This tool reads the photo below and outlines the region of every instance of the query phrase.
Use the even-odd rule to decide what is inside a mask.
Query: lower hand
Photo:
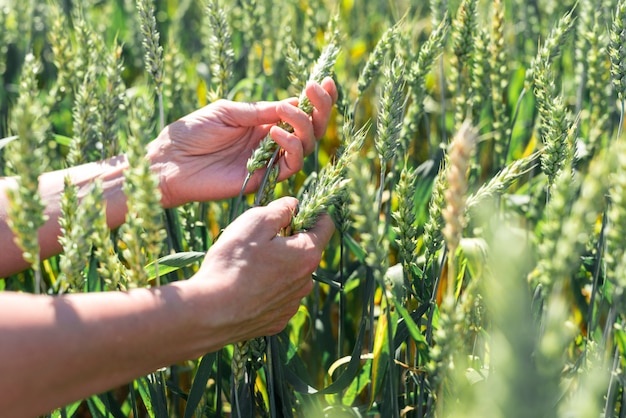
[[[226,334],[224,343],[230,343],[264,335],[273,335],[281,331],[298,309],[302,298],[309,294],[312,288],[311,275],[319,264],[323,250],[332,236],[334,224],[328,215],[322,216],[312,230],[287,237],[279,236],[281,229],[289,225],[297,204],[297,199],[286,197],[272,202],[268,206],[252,208],[244,213],[225,229],[220,238],[210,249],[198,273],[190,280],[202,288],[210,288],[220,293],[220,306],[207,306],[207,317],[211,319],[212,333],[216,326]]]

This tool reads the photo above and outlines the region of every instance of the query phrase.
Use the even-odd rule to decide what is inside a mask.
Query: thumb
[[[324,213],[318,219],[314,227],[310,229],[306,232],[310,237],[314,244],[318,247],[323,247],[327,245],[331,238],[333,234],[335,229],[335,225],[332,219],[328,214]]]
[[[266,206],[267,209],[272,211],[276,217],[276,221],[279,228],[284,228],[290,225],[293,216],[297,211],[298,205],[298,201],[296,198],[287,196],[288,197],[282,197],[271,202]]]
[[[242,214],[249,218],[250,226],[249,232],[254,233],[260,233],[266,239],[271,239],[280,233],[281,229],[288,227],[294,214],[297,210],[298,200],[292,197],[282,197],[263,207],[255,207]]]

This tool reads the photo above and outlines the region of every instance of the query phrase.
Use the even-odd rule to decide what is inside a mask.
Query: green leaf
[[[200,362],[190,390],[184,413],[184,418],[191,418],[205,393],[207,383],[218,353],[210,353],[203,356]]]
[[[341,398],[342,404],[349,406],[353,404],[357,399],[362,391],[368,386],[371,381],[371,373],[372,361],[368,359],[363,366],[360,372],[354,379]]]
[[[94,418],[113,418],[114,416],[108,411],[106,406],[98,396],[92,396],[91,398],[87,399],[87,403],[89,410],[91,414]]]
[[[83,401],[78,401],[73,403],[62,408],[56,410],[51,414],[51,418],[59,418],[70,417],[74,416],[74,415],[80,406],[82,402]]]
[[[188,266],[199,261],[203,260],[205,256],[205,252],[180,252],[162,257],[158,261],[158,266],[159,276],[161,276]],[[145,266],[145,269],[149,280],[153,280],[156,276],[155,261]]]
[[[9,143],[14,140],[18,138],[17,136],[11,136],[9,137],[8,137],[0,139],[0,149],[1,149]]]
[[[70,146],[72,139],[73,138],[57,134],[55,134],[53,135],[55,142],[56,142],[60,145],[65,146]]]
[[[419,328],[406,308],[395,298],[391,298],[392,301],[395,308],[402,318],[401,320],[408,331],[408,332],[411,337],[415,342],[419,342],[427,345],[427,342],[424,336],[420,331]]]
[[[487,265],[487,256],[488,252],[487,248],[487,244],[485,240],[480,238],[463,238],[460,243],[460,247],[462,251],[462,256],[467,262],[467,267],[472,277],[477,278],[482,276],[484,266]]]
[[[163,378],[163,374],[161,371],[157,371],[149,375],[136,380],[141,397],[151,418],[169,418],[165,390],[165,384]]]
[[[345,234],[344,237],[344,241],[348,248],[352,253],[360,262],[364,261],[367,254],[360,245],[356,242],[352,236]]]
[[[379,316],[376,327],[373,351],[374,358],[372,363],[371,370],[372,387],[370,401],[370,407],[371,407],[376,398],[377,394],[381,391],[381,387],[385,376],[387,372],[388,364],[391,354],[389,349],[388,332],[388,320],[389,314],[386,312]]]

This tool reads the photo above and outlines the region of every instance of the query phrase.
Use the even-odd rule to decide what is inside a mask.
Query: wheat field
[[[626,0],[535,1],[507,0],[407,1],[183,0],[20,1],[6,0],[0,4],[0,172],[20,176],[20,189],[10,197],[12,222],[31,269],[0,280],[0,290],[50,294],[111,291],[160,286],[191,277],[213,242],[238,213],[286,195],[299,197],[300,207],[288,234],[309,230],[321,213],[330,212],[337,229],[315,274],[315,286],[283,333],[231,345],[192,361],[174,364],[128,384],[50,412],[50,417],[254,417],[626,417],[626,256],[626,151],[623,132],[626,92]],[[197,108],[217,100],[258,101],[300,96],[307,79],[319,80],[332,75],[340,92],[327,132],[298,174],[280,183],[271,165],[279,150],[269,136],[248,160],[248,171],[266,170],[265,182],[257,193],[217,202],[198,202],[167,210],[160,209],[155,180],[141,160],[146,145],[165,126]],[[107,231],[97,184],[80,202],[71,186],[64,193],[62,255],[39,260],[36,233],[42,222],[42,206],[35,189],[39,173],[116,156],[125,152],[135,164],[127,174],[130,217],[121,229]],[[312,109],[301,96],[300,107],[310,113]]]

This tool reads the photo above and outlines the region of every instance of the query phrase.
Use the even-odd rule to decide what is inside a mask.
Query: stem
[[[441,86],[440,96],[441,104],[441,121],[442,125],[441,127],[442,131],[441,133],[442,139],[442,143],[447,144],[446,119],[445,93],[445,73],[443,56],[440,56],[439,75]]]
[[[594,269],[592,291],[590,298],[588,310],[588,330],[591,330],[593,326],[594,306],[598,286],[601,262],[604,248],[604,242],[605,234],[607,226],[607,217],[605,212],[602,221],[602,225],[598,242],[596,247],[597,261]]]
[[[219,349],[217,353],[216,360],[217,365],[216,366],[215,392],[215,406],[216,416],[223,416],[222,393],[222,363],[223,349]]]
[[[342,231],[339,236],[340,242],[339,269],[339,277],[340,287],[339,291],[338,318],[338,348],[337,357],[340,358],[343,356],[344,346],[344,328],[345,306],[346,303],[344,289],[344,262],[345,252],[344,234]]]
[[[431,294],[430,305],[431,305],[429,313],[427,325],[426,330],[426,340],[429,345],[432,341],[432,325],[434,317],[434,307],[436,303],[436,297],[438,290],[440,282],[440,278],[441,272],[436,268],[435,263],[434,256],[430,266],[435,274],[435,280],[432,293]],[[447,256],[447,251],[444,246],[441,265],[446,262]]]
[[[381,159],[380,182],[377,198],[377,216],[381,216],[380,215],[382,208],[382,200],[384,189],[386,173],[386,171],[385,167],[386,163],[385,161]]]
[[[395,354],[394,339],[392,327],[392,320],[390,310],[392,306],[387,290],[388,289],[383,288],[383,294],[387,304],[387,308],[385,314],[387,318],[387,335],[389,347],[389,358],[388,367],[390,396],[392,404],[391,408],[394,414],[394,418],[399,416],[398,397],[396,391],[394,367]]]
[[[39,294],[41,293],[41,289],[42,277],[41,270],[39,266],[40,260],[39,262],[39,257],[36,257],[35,261],[33,264],[35,280],[35,294]]]
[[[159,131],[162,131],[165,127],[164,105],[163,98],[162,90],[159,85],[157,89],[158,93],[157,92],[158,96],[159,118]]]
[[[275,392],[275,388],[273,372],[272,351],[272,337],[266,337],[266,369],[267,389],[269,401],[270,415],[274,417],[277,412],[276,407]]]
[[[247,186],[252,175],[249,171],[244,181],[237,199],[235,204],[234,209],[231,213],[230,219],[233,220],[239,215],[239,210],[242,202],[245,189]]]
[[[447,260],[448,270],[447,287],[446,292],[448,297],[456,297],[456,258],[455,256],[456,248],[450,248]]]
[[[524,87],[520,93],[520,95],[517,101],[516,106],[511,124],[508,141],[507,140],[507,145],[503,154],[504,160],[501,169],[505,165],[508,158],[508,154],[509,154],[512,141],[513,133],[513,129],[516,123],[519,113],[522,101],[526,93],[526,88]]]
[[[159,287],[161,285],[159,272],[158,254],[156,254],[155,257],[155,263],[154,261],[155,269],[155,282],[157,287]]]
[[[256,197],[254,205],[258,207],[263,199],[264,195],[263,195],[265,187],[268,181],[269,177],[271,173],[271,170],[278,156],[280,150],[279,146],[274,152],[267,165],[266,171],[263,178]]]
[[[622,100],[621,102],[620,113],[620,118],[618,127],[617,140],[618,138],[618,141],[621,136],[622,131],[624,122],[625,106],[625,100]]]
[[[620,357],[619,354],[619,347],[616,346],[614,355],[613,364],[611,370],[611,375],[607,394],[606,398],[605,409],[605,418],[613,417],[613,410],[612,406],[615,401],[615,371],[618,366]]]

